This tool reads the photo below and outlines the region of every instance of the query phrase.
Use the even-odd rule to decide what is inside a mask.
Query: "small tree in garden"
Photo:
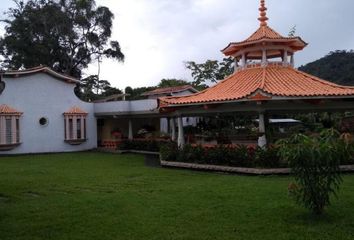
[[[322,214],[326,205],[330,205],[330,199],[331,195],[337,196],[337,192],[342,181],[339,168],[341,161],[347,160],[352,154],[350,145],[344,138],[340,138],[340,133],[332,129],[323,131],[320,135],[314,136],[308,136],[301,134],[294,135],[291,138],[278,141],[279,151],[280,157],[288,161],[297,182],[289,185],[289,192],[296,202],[311,210],[314,214]]]

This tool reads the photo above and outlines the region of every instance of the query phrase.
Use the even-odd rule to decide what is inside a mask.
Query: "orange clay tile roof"
[[[250,37],[243,41],[239,42],[233,42],[231,43],[225,48],[221,51],[226,55],[232,55],[232,54],[248,45],[259,43],[263,41],[282,43],[289,45],[289,46],[294,48],[294,50],[302,50],[306,45],[307,47],[307,43],[303,41],[300,37],[285,37],[281,35],[267,25],[263,26],[260,26]]]
[[[333,97],[354,96],[354,87],[341,86],[318,78],[302,72],[290,67],[279,66],[274,64],[266,67],[255,67],[242,70],[235,73],[214,86],[190,96],[178,97],[168,97],[160,98],[160,106],[169,105],[198,104],[216,102],[231,101],[235,101],[243,99],[250,101],[257,100],[257,93],[261,92],[272,97],[296,97],[300,98],[315,97]]]
[[[8,106],[8,105],[3,104],[1,105],[0,106],[0,114],[5,114],[20,115],[23,113],[21,112],[20,112],[17,110],[13,108]]]
[[[48,67],[41,65],[40,66],[32,68],[21,70],[15,70],[5,71],[3,75],[6,77],[17,77],[23,75],[29,75],[37,73],[46,73],[57,79],[70,83],[75,84],[80,82],[79,80],[74,78],[70,76],[65,75],[57,72]]]
[[[190,85],[184,85],[182,86],[168,87],[164,88],[160,88],[150,91],[143,93],[142,96],[158,95],[163,94],[168,94],[177,92],[181,92],[187,90],[191,90],[193,92],[199,92]]]
[[[80,108],[76,106],[74,107],[73,107],[63,114],[66,115],[85,115],[89,114]]]

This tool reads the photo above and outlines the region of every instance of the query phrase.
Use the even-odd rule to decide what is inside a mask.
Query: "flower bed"
[[[253,147],[242,145],[223,145],[207,146],[207,147],[200,145],[186,145],[183,149],[179,149],[175,143],[171,142],[162,145],[160,149],[161,159],[165,161],[201,164],[236,167],[257,168],[284,168],[289,167],[287,162],[283,161],[279,156],[277,147],[273,146],[266,149],[258,147]],[[341,163],[343,165],[354,164],[354,158],[353,158]]]
[[[287,164],[281,161],[277,154],[277,149],[273,147],[266,149],[243,146],[244,145],[217,145],[213,147],[204,147],[201,145],[186,145],[183,149],[179,149],[175,143],[163,144],[160,151],[162,160],[166,161],[179,162],[203,164],[239,167],[260,168],[270,168],[287,167]]]

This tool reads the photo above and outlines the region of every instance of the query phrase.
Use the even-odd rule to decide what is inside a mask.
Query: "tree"
[[[323,131],[319,136],[308,136],[301,134],[297,134],[288,139],[279,140],[277,144],[280,157],[289,162],[297,184],[294,183],[289,185],[289,191],[296,201],[298,203],[309,209],[316,214],[322,214],[326,206],[330,204],[330,196],[336,194],[342,181],[339,168],[340,163],[352,157],[352,145],[341,138],[339,133],[332,129]]]
[[[169,87],[182,86],[187,85],[191,85],[191,83],[184,80],[178,79],[162,79],[158,85],[157,86],[157,87],[162,88]]]
[[[307,64],[298,68],[300,70],[326,80],[333,82],[337,84],[354,86],[354,51],[352,50],[348,51],[344,50],[337,50],[330,53],[324,57],[313,62]]]
[[[122,91],[116,88],[112,87],[111,86],[109,82],[105,80],[100,80],[97,75],[92,75],[88,77],[83,79],[82,80],[75,90],[77,96],[84,101],[88,102],[104,98],[114,94],[118,94],[122,93]]]
[[[288,37],[295,37],[296,31],[296,25],[294,25],[290,30],[288,34]]]
[[[137,100],[144,99],[147,97],[141,95],[146,92],[151,91],[157,88],[158,87],[142,87],[134,88],[134,89],[128,86],[128,87],[125,88],[125,93],[130,95],[125,99],[130,100]]]
[[[4,37],[0,38],[0,53],[3,58],[2,67],[8,69],[18,69],[35,67],[39,65],[46,65],[61,73],[80,78],[83,70],[91,63],[105,57],[123,61],[124,56],[117,41],[110,41],[112,25],[112,21],[114,17],[113,13],[106,7],[101,6],[96,7],[95,0],[30,0],[26,2],[19,0],[14,0],[16,7],[8,9],[7,14],[8,19],[2,21],[6,24]]]
[[[204,63],[199,64],[192,61],[186,62],[185,65],[187,69],[189,69],[194,80],[193,84],[196,86],[210,82],[216,83],[216,82],[225,78],[233,73],[234,71],[233,65],[234,63],[233,59],[230,56],[229,58],[225,58],[220,62],[216,60],[208,60]]]

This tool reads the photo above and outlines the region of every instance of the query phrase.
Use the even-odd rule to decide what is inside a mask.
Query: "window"
[[[65,141],[71,144],[79,144],[85,141],[86,141],[86,119],[87,113],[78,108],[72,108],[71,110],[65,113],[64,114],[64,126],[65,130],[64,131]]]
[[[48,122],[48,118],[44,117],[41,117],[39,120],[39,124],[42,126],[47,126],[49,121]]]
[[[22,113],[21,113],[14,109],[9,107],[6,105],[1,105],[0,108],[0,150],[9,150],[15,147],[19,144],[20,144],[20,119],[19,119]]]

